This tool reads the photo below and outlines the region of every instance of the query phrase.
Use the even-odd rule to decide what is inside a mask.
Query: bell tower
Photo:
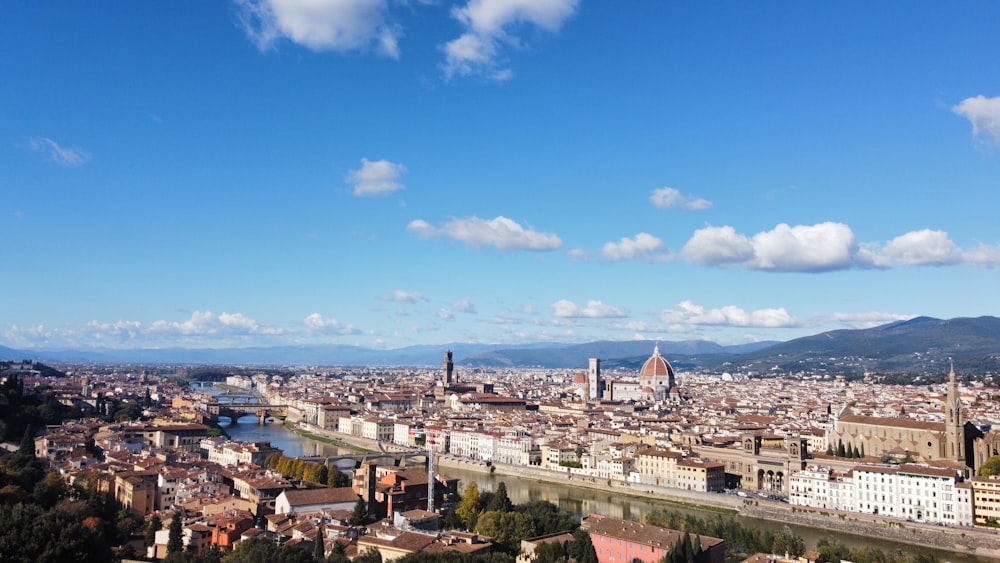
[[[589,366],[587,380],[587,398],[591,400],[596,399],[602,399],[605,391],[605,384],[600,371],[600,359],[595,357],[589,359]]]
[[[443,384],[445,388],[450,387],[453,383],[453,378],[454,368],[452,351],[448,350],[445,355],[445,361],[443,367]]]
[[[945,446],[944,458],[963,462],[966,460],[965,451],[964,419],[955,370],[952,362],[949,378],[949,382],[945,407]]]

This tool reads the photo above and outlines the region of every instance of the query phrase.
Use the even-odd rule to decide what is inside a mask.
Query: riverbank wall
[[[795,524],[820,529],[827,529],[863,537],[880,539],[996,559],[1000,558],[1000,535],[990,530],[970,528],[953,528],[877,517],[872,515],[793,506],[780,503],[760,502],[749,502],[740,509],[740,514],[750,517]]]
[[[436,465],[439,468],[452,468],[485,474],[489,474],[493,472],[493,465],[483,462],[459,457],[443,455],[439,455],[435,457]]]
[[[724,513],[823,530],[830,530],[869,539],[881,539],[911,545],[972,555],[983,558],[1000,559],[1000,534],[985,529],[943,527],[855,513],[831,511],[801,507],[754,497],[743,497],[729,494],[709,493],[626,483],[563,474],[535,467],[494,464],[494,474],[498,476],[506,475],[616,493],[686,506],[709,507]]]

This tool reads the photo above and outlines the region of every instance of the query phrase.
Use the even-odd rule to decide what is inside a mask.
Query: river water
[[[579,517],[592,513],[604,514],[611,517],[637,521],[654,509],[667,509],[706,519],[716,517],[716,512],[675,505],[650,499],[620,495],[615,492],[573,487],[567,485],[511,476],[488,474],[453,468],[439,468],[438,473],[460,479],[459,491],[463,491],[467,483],[474,482],[481,491],[494,491],[500,482],[505,482],[511,502],[518,504],[539,500],[549,501],[566,511]],[[268,441],[290,457],[323,456],[356,453],[352,450],[324,443],[295,434],[279,423],[260,425],[255,417],[242,417],[236,425],[222,425],[233,440],[244,441]],[[790,525],[791,530],[803,538],[808,549],[815,548],[817,541],[826,537],[856,549],[869,544],[886,552],[898,550],[911,554],[925,553],[937,556],[942,562],[971,563],[984,560],[971,555],[937,550],[880,540],[873,542],[863,537],[806,527]],[[744,525],[775,531],[780,531],[785,524],[773,521],[737,516]]]

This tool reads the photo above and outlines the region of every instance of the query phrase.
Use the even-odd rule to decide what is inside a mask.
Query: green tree
[[[182,517],[180,511],[174,511],[169,527],[169,531],[167,547],[167,553],[172,554],[181,552],[183,548],[183,540],[182,536],[183,532],[182,525]]]
[[[497,489],[486,508],[486,511],[491,511],[508,512],[512,511],[513,506],[508,496],[506,484],[501,481],[498,486]]]
[[[332,465],[328,471],[327,481],[327,485],[332,488],[337,488],[351,486],[352,484],[352,476],[343,472],[335,465]]]
[[[534,531],[533,536],[537,536],[572,530],[578,526],[578,521],[567,512],[560,509],[552,503],[547,501],[534,501],[514,507],[515,511],[522,513],[529,517]]]
[[[562,563],[567,561],[566,543],[560,542],[552,541],[542,543],[535,548],[534,553],[536,563]]]
[[[576,563],[598,563],[598,558],[589,533],[581,528],[578,528],[573,535],[573,540],[567,546],[567,550],[568,556],[576,561]]]
[[[314,466],[311,477],[309,480],[313,482],[322,484],[326,484],[328,480],[328,470],[327,466],[321,463],[319,463]]]
[[[325,559],[324,531],[322,525],[317,530],[314,540],[314,558],[317,563],[322,563]]]
[[[991,476],[1000,475],[1000,455],[996,455],[987,459],[979,469],[979,476]]]
[[[147,521],[146,526],[145,542],[146,546],[153,546],[155,543],[155,533],[162,529],[162,520],[158,514],[154,513],[151,518]]]
[[[24,455],[34,457],[35,455],[34,431],[30,423],[25,430],[19,446],[18,453]]]
[[[527,515],[517,512],[507,512],[487,511],[478,516],[475,531],[479,533],[490,537],[507,553],[516,554],[519,548],[521,540],[535,536],[532,520]]]
[[[771,550],[772,553],[781,554],[787,553],[793,557],[797,557],[801,555],[805,552],[805,544],[803,539],[792,532],[789,526],[785,525],[782,529],[775,537]]]
[[[307,551],[293,547],[280,547],[264,537],[256,537],[238,543],[236,547],[224,559],[225,563],[315,563],[313,555]]]
[[[102,534],[102,528],[97,521],[88,521],[68,512],[57,509],[46,509],[34,504],[19,504],[15,505],[0,505],[0,551],[3,561],[14,563],[24,562],[51,563],[70,561],[82,563],[99,563],[113,560],[110,545]]]
[[[823,555],[827,561],[831,561],[852,560],[849,547],[829,538],[821,538],[817,543],[817,551]]]
[[[837,457],[846,457],[846,451],[843,443],[842,440],[838,439],[838,444],[836,452]]]
[[[367,515],[365,503],[363,499],[359,498],[355,504],[352,514],[349,520],[349,524],[353,526],[358,526],[364,523]]]
[[[52,471],[44,475],[46,476],[36,484],[33,490],[32,496],[35,502],[46,508],[52,508],[63,498],[67,495],[68,489],[66,483],[58,472]]]
[[[374,549],[370,549],[363,554],[358,555],[351,561],[354,563],[382,563],[382,558],[380,552]]]

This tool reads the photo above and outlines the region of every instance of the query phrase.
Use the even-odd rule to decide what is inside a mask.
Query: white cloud
[[[283,38],[315,51],[343,51],[361,50],[373,45],[379,53],[392,58],[399,58],[398,39],[401,33],[400,29],[386,21],[387,0],[234,0],[237,7],[237,16],[240,24],[247,35],[262,52],[273,48],[276,42]]]
[[[970,250],[963,251],[963,262],[969,265],[985,267],[995,267],[1000,266],[1000,245],[981,245]]]
[[[916,265],[950,265],[960,262],[962,258],[962,253],[958,246],[951,240],[947,233],[939,230],[925,229],[906,233],[890,240],[882,249],[881,254],[895,264]]]
[[[424,295],[420,292],[410,292],[396,289],[393,294],[380,297],[381,300],[407,304],[413,304],[424,300]]]
[[[798,326],[799,322],[783,308],[774,308],[764,309],[748,312],[736,306],[731,305],[715,309],[707,309],[686,299],[673,308],[665,310],[661,313],[661,318],[664,322],[673,324],[727,326],[766,328],[781,328]]]
[[[7,340],[14,346],[42,346],[52,343],[53,331],[47,329],[42,325],[38,325],[31,327],[23,327],[13,323],[4,334]]]
[[[830,317],[834,321],[854,329],[859,329],[870,328],[898,321],[907,320],[912,318],[916,315],[904,315],[891,313],[875,312],[867,313],[835,313]]]
[[[475,306],[467,300],[463,300],[455,301],[452,305],[456,310],[461,312],[473,314],[477,313]]]
[[[909,232],[894,238],[884,245],[872,242],[855,244],[855,235],[848,225],[840,223],[826,222],[810,226],[779,224],[773,230],[758,233],[751,238],[737,232],[732,226],[702,228],[696,231],[682,249],[681,254],[686,261],[702,266],[725,266],[738,263],[747,269],[780,272],[821,272],[854,268],[885,268],[904,265],[929,266],[941,266],[961,264],[984,267],[1000,267],[1000,245],[981,245],[967,250],[959,247],[944,231],[925,229]]]
[[[619,330],[624,330],[631,331],[635,333],[642,333],[654,330],[658,330],[658,327],[653,326],[648,323],[641,321],[628,321],[612,327]]]
[[[93,320],[81,325],[71,325],[56,329],[48,329],[42,326],[24,328],[13,324],[4,335],[15,345],[31,347],[57,346],[62,347],[88,346],[114,348],[123,348],[139,346],[150,347],[179,344],[197,347],[211,343],[217,345],[232,345],[243,344],[264,338],[286,335],[286,331],[275,327],[263,325],[240,313],[223,313],[216,315],[210,311],[195,311],[188,319],[181,321],[157,320],[148,324],[131,320],[121,320],[113,322],[101,322]]]
[[[306,317],[303,322],[310,332],[337,335],[352,335],[362,333],[352,325],[344,325],[334,318],[324,318],[321,314],[314,312]]]
[[[817,272],[849,268],[852,264],[852,258],[855,248],[855,238],[852,230],[845,223],[825,222],[811,226],[779,224],[773,230],[756,234],[753,238],[754,257],[747,265],[754,269],[785,272]]]
[[[444,320],[454,320],[454,314],[447,309],[442,308],[437,311],[436,316]]]
[[[515,250],[548,251],[555,250],[561,247],[562,241],[556,234],[538,232],[531,228],[525,228],[516,222],[503,216],[499,216],[491,220],[486,220],[475,217],[450,220],[440,227],[433,227],[425,221],[418,219],[410,222],[406,229],[425,238],[447,237],[460,241],[470,247],[479,248],[485,245],[494,246],[500,250]]]
[[[676,208],[684,210],[706,210],[712,208],[712,202],[701,198],[690,195],[684,195],[674,188],[666,187],[654,190],[650,198],[651,203],[656,207],[662,209]]]
[[[581,307],[566,299],[562,299],[552,304],[553,311],[553,315],[558,318],[615,318],[627,316],[627,312],[622,308],[606,304],[596,300],[589,300],[585,306]]]
[[[53,162],[66,167],[78,167],[90,159],[90,154],[77,147],[66,147],[62,146],[52,139],[44,137],[34,137],[28,140],[30,148],[36,151],[41,152],[46,154],[46,160]]]
[[[469,0],[465,6],[452,8],[452,16],[464,25],[466,29],[462,35],[444,45],[445,57],[444,71],[447,79],[457,75],[482,75],[497,80],[509,80],[512,76],[512,70],[500,67],[500,50],[504,44],[520,48],[520,40],[514,33],[517,28],[525,26],[534,26],[553,33],[558,31],[564,22],[575,13],[579,4],[579,0]]]
[[[737,233],[733,227],[729,226],[721,227],[708,227],[695,231],[692,237],[684,246],[681,251],[682,256],[688,261],[703,266],[722,266],[746,261],[753,257],[753,246],[750,240],[744,235]]]
[[[194,311],[188,320],[179,322],[173,322],[162,320],[153,321],[144,332],[167,337],[192,336],[233,336],[259,334],[272,335],[283,333],[281,329],[261,326],[255,321],[239,313],[223,313],[216,315],[209,311]]]
[[[969,120],[973,127],[973,135],[992,145],[1000,146],[1000,96],[990,98],[981,95],[966,99],[951,108],[953,112]]]
[[[574,261],[586,261],[588,258],[588,253],[585,249],[575,248],[567,251],[567,254],[570,259]]]
[[[857,261],[859,265],[881,268],[899,265],[922,266],[943,266],[961,264],[985,267],[995,267],[1000,265],[1000,246],[981,245],[970,250],[962,250],[945,231],[926,229],[906,233],[892,239],[882,246],[877,243],[863,243],[858,252]]]
[[[639,233],[633,238],[624,237],[618,242],[608,242],[603,245],[601,253],[605,259],[614,261],[625,260],[666,260],[670,258],[670,254],[659,238],[647,233]]]
[[[853,264],[855,245],[854,235],[850,227],[841,223],[825,222],[811,226],[779,224],[773,230],[758,233],[749,239],[731,227],[708,227],[697,231],[682,249],[682,255],[689,261],[698,265],[721,266],[738,262],[748,269],[782,272],[818,272],[850,268]]]
[[[370,161],[362,157],[362,167],[357,170],[350,170],[344,180],[353,186],[353,194],[358,197],[385,195],[404,188],[403,184],[399,183],[399,178],[406,170],[405,166],[391,162],[387,160]]]
[[[104,342],[110,342],[131,341],[142,335],[142,323],[138,321],[134,321],[122,320],[111,323],[101,323],[93,319],[85,325],[82,332],[89,333],[91,338]]]

